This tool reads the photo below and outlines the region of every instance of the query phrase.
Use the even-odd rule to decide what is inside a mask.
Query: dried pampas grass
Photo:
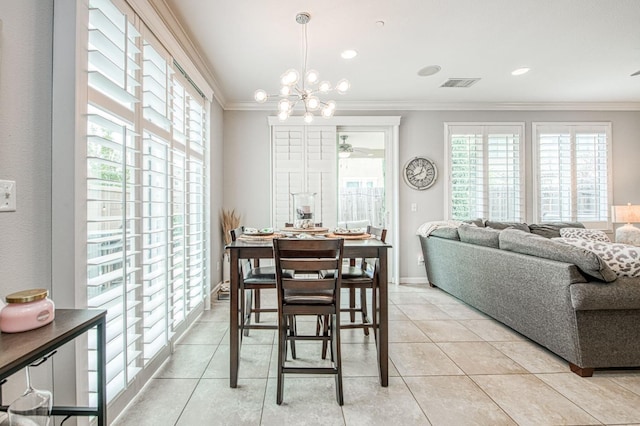
[[[230,232],[231,230],[239,227],[241,218],[240,214],[236,214],[235,209],[229,210],[222,209],[221,214],[221,223],[225,244],[231,243],[231,237]]]

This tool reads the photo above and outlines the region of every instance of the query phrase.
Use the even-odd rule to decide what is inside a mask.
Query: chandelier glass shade
[[[335,86],[325,80],[321,81],[318,71],[311,69],[307,70],[307,52],[308,48],[307,37],[307,25],[310,19],[310,13],[303,12],[296,15],[296,22],[303,26],[303,64],[301,73],[295,69],[290,69],[284,72],[279,79],[281,87],[278,94],[268,94],[265,90],[259,89],[255,91],[254,98],[256,102],[263,103],[269,100],[279,99],[277,104],[278,110],[278,117],[282,122],[294,114],[294,109],[301,105],[303,109],[303,118],[306,123],[311,123],[314,118],[314,113],[318,112],[323,118],[329,118],[334,115],[336,104],[333,100],[324,100],[320,97],[334,91],[340,94],[346,93],[350,87],[349,81],[345,79],[339,80]]]

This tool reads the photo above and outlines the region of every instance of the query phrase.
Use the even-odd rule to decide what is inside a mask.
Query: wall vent
[[[467,88],[471,86],[481,79],[479,78],[450,78],[443,83],[440,87],[451,88]]]

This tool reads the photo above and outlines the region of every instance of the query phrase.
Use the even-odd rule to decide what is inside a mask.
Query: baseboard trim
[[[400,279],[400,283],[403,284],[428,284],[428,279],[425,277],[401,277]]]

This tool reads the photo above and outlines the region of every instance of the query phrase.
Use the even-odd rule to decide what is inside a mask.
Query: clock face
[[[437,178],[437,169],[433,161],[424,157],[414,157],[406,163],[403,174],[406,183],[411,187],[418,190],[423,190],[432,186],[435,182]]]

